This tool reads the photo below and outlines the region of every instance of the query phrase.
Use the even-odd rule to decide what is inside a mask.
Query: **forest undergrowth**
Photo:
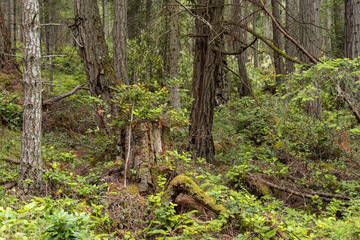
[[[118,95],[122,100],[122,120],[117,123],[121,128],[127,125],[133,98],[127,96],[137,96],[137,104],[134,111],[138,121],[148,119],[170,127],[172,148],[163,155],[157,157],[157,166],[152,166],[157,172],[157,180],[153,193],[140,193],[137,183],[132,181],[138,173],[130,168],[129,184],[125,189],[123,175],[125,160],[113,156],[114,139],[110,139],[97,128],[92,113],[92,103],[97,100],[89,98],[86,91],[80,92],[44,112],[43,122],[44,130],[42,147],[46,186],[42,197],[33,197],[24,195],[16,189],[18,161],[20,155],[22,111],[16,95],[4,94],[0,95],[0,113],[2,124],[0,131],[0,239],[240,239],[360,239],[359,156],[360,127],[336,88],[329,91],[337,81],[352,78],[359,60],[350,61],[345,59],[328,62],[293,75],[273,94],[258,89],[254,98],[245,97],[240,99],[235,96],[226,104],[216,107],[213,131],[217,161],[211,165],[202,159],[193,160],[187,151],[188,111],[190,101],[186,91],[182,92],[183,110],[176,112],[168,108],[164,101],[168,96],[168,89],[162,85],[136,84],[118,90]],[[173,184],[171,180],[178,175],[187,176],[195,182],[197,187],[218,205],[225,208],[220,214],[199,203],[190,190],[179,196],[171,203],[163,201],[166,190]],[[317,98],[321,98],[322,112],[319,118],[305,112],[307,102]],[[64,77],[63,87],[81,84],[83,77]],[[310,80],[318,82],[319,89],[312,88]],[[357,84],[352,92],[357,92]]]

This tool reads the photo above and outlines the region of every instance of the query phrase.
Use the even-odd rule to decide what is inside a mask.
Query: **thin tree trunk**
[[[253,58],[254,63],[254,67],[258,67],[258,41],[256,41],[254,45],[253,54],[254,60]],[[252,19],[253,31],[256,32],[257,30],[257,22],[258,14],[256,13],[257,9],[256,5],[253,5],[254,11],[253,17]]]
[[[17,43],[16,44],[17,38],[17,22],[16,24],[17,18],[16,20],[17,16],[17,0],[13,0],[13,51],[14,55],[16,55]]]
[[[247,71],[245,63],[246,63],[246,56],[245,52],[242,53],[236,56],[238,67],[239,75],[241,78],[239,82],[239,84],[237,84],[240,97],[249,96],[253,95],[252,94],[252,89],[250,81],[247,75]],[[240,28],[241,27],[235,26],[234,32],[235,36],[234,38],[233,49],[236,50],[241,49],[242,45],[246,44],[244,41],[244,37],[245,31]],[[232,17],[234,22],[239,22],[242,18],[241,4],[241,0],[232,0],[233,7],[232,8]],[[238,37],[239,41],[236,40]]]
[[[283,70],[283,60],[279,53],[275,51],[274,54],[274,65],[276,77],[276,83],[278,86],[281,82],[282,77],[279,75],[282,75],[284,71]],[[275,22],[273,20],[273,42],[276,47],[280,49],[281,49],[281,33],[277,26]],[[276,0],[272,0],[271,3],[272,3],[272,7],[273,15],[278,22],[281,22],[280,17],[279,4]]]
[[[42,85],[41,78],[41,54],[40,37],[39,14],[39,4],[37,0],[23,0],[23,29],[24,35],[23,56],[24,80],[23,127],[21,157],[18,180],[18,186],[23,190],[25,194],[40,194],[42,186],[42,175],[43,173],[41,157],[41,128],[42,104],[41,89]]]
[[[169,23],[169,60],[170,64],[169,69],[170,74],[169,75],[170,81],[174,81],[171,84],[171,96],[170,103],[172,107],[176,108],[180,107],[180,100],[179,87],[177,83],[175,82],[179,77],[178,70],[178,66],[180,55],[180,44],[178,36],[179,32],[178,19],[179,10],[177,4],[175,0],[169,0],[168,3],[169,3],[168,7],[170,16]]]
[[[113,50],[114,68],[116,75],[118,81],[127,84],[129,83],[128,76],[127,66],[126,49],[126,42],[127,38],[126,34],[127,28],[127,0],[114,0],[114,12],[113,35]]]
[[[296,39],[298,39],[298,28],[297,19],[298,15],[297,13],[298,7],[297,0],[286,0],[286,31],[292,36]],[[285,39],[285,52],[289,55],[293,57],[297,57],[298,56],[298,52],[296,47],[289,39]],[[294,64],[292,61],[286,60],[286,73],[288,74],[294,71],[295,69]]]

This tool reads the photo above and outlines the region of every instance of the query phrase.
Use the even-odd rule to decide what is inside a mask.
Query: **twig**
[[[127,185],[127,177],[128,163],[130,155],[131,146],[131,142],[132,126],[134,111],[135,100],[134,98],[132,106],[130,122],[129,126],[128,135],[128,149],[126,158],[125,163],[124,183],[124,186],[126,189]]]
[[[67,55],[45,55],[43,56],[42,57],[42,58],[46,58],[59,57],[67,57]]]

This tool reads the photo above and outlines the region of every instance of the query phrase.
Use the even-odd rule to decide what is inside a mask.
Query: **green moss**
[[[203,205],[217,214],[224,215],[222,216],[229,217],[223,205],[217,205],[214,199],[209,196],[202,190],[200,188],[193,180],[186,176],[179,175],[173,179],[164,193],[162,197],[162,202],[169,202],[174,201],[177,196],[181,193],[187,194],[194,198],[198,202]]]

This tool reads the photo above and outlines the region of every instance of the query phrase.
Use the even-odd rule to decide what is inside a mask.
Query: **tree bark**
[[[114,12],[113,35],[113,50],[114,68],[116,75],[118,81],[129,85],[127,66],[126,49],[126,42],[127,38],[126,34],[127,30],[127,0],[114,0]]]
[[[74,10],[75,12],[75,24],[71,27],[77,37],[77,42],[79,46],[80,54],[83,61],[87,77],[91,96],[96,98],[100,97],[104,104],[105,105],[94,103],[99,127],[103,130],[111,137],[113,133],[110,125],[113,120],[118,114],[116,105],[112,100],[112,90],[111,88],[121,83],[116,77],[112,62],[109,56],[101,21],[98,6],[96,0],[75,0]]]
[[[276,85],[280,85],[282,77],[278,75],[282,75],[284,71],[283,70],[283,60],[279,53],[275,51],[274,54],[274,65],[276,77]],[[276,47],[280,49],[281,49],[281,33],[277,26],[276,25],[275,21],[273,21],[273,42]],[[275,0],[271,0],[273,15],[275,19],[279,22],[281,22],[280,18],[279,3]]]
[[[212,134],[212,129],[215,104],[215,84],[220,75],[223,59],[220,51],[214,51],[209,44],[212,44],[221,49],[223,48],[222,43],[221,22],[223,15],[223,10],[224,0],[199,0],[195,13],[201,18],[196,18],[195,23],[195,27],[196,35],[202,36],[195,38],[193,75],[191,95],[194,99],[191,107],[189,137],[190,137],[190,152],[192,152],[194,158],[204,158],[209,162],[214,162],[214,146]],[[202,20],[203,19],[211,25],[211,27]]]
[[[239,84],[237,84],[240,98],[241,97],[250,96],[252,96],[252,89],[250,81],[247,75],[247,71],[245,63],[246,63],[246,53],[244,52],[242,53],[241,53],[236,56],[238,67],[239,75],[241,78]],[[244,35],[246,31],[242,30],[239,26],[234,26],[234,32],[235,36],[233,42],[233,48],[234,50],[241,49],[244,44],[246,44],[244,39]],[[241,22],[242,18],[241,4],[241,0],[232,0],[233,7],[232,8],[232,16],[233,22],[238,23],[236,22]]]
[[[345,0],[345,56],[350,59],[352,59],[357,58],[360,54],[360,0]]]
[[[292,36],[296,39],[298,39],[298,28],[297,19],[298,15],[297,12],[298,8],[298,4],[297,0],[286,0],[286,31]],[[298,57],[298,52],[295,45],[288,39],[286,39],[285,42],[285,52],[289,55],[294,57]],[[286,73],[288,74],[294,71],[295,70],[294,63],[294,62],[287,60],[286,61]]]
[[[180,102],[179,85],[175,82],[179,78],[178,69],[179,60],[180,56],[180,44],[178,36],[179,32],[178,19],[179,10],[177,4],[175,0],[168,0],[167,3],[168,3],[169,17],[169,60],[170,64],[169,69],[169,76],[171,83],[171,96],[170,103],[172,107],[176,108],[180,108]]]
[[[40,194],[42,187],[42,173],[43,175],[41,156],[41,118],[42,114],[41,91],[42,84],[41,79],[41,55],[40,36],[39,13],[39,4],[37,0],[23,0],[23,45],[24,90],[23,119],[23,130],[22,141],[21,158],[19,170],[18,185],[24,192],[26,194]]]

